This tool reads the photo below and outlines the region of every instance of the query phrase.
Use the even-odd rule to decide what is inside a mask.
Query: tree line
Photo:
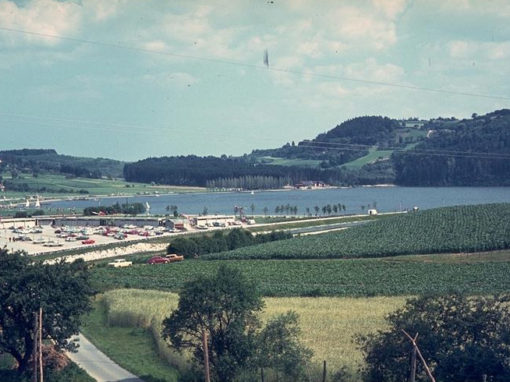
[[[227,251],[242,247],[273,241],[288,239],[292,237],[292,234],[281,231],[273,231],[269,233],[253,235],[251,232],[243,229],[234,229],[225,234],[219,230],[210,235],[197,235],[185,237],[177,237],[173,239],[167,248],[167,253],[175,253],[189,257],[211,253]]]
[[[206,182],[206,187],[210,189],[242,189],[246,190],[267,189],[280,189],[287,185],[292,184],[291,178],[287,176],[281,177],[258,175],[253,176],[242,176],[234,178],[223,178],[208,180]]]
[[[146,208],[143,203],[136,202],[134,203],[129,203],[119,204],[118,202],[110,206],[92,206],[84,208],[83,213],[84,216],[89,216],[101,214],[110,215],[116,214],[120,214],[133,215],[142,214],[146,212]]]
[[[217,157],[200,157],[192,155],[188,156],[151,158],[132,163],[127,163],[124,167],[124,178],[128,181],[133,181],[147,183],[153,182],[161,184],[167,184],[197,186],[205,187],[209,185],[227,184],[234,185],[243,183],[252,188],[257,183],[263,186],[268,185],[273,188],[275,182],[295,184],[305,180],[315,180],[330,184],[344,185],[355,180],[350,173],[339,168],[327,169],[293,166],[287,166],[267,165],[250,162],[247,158],[241,157],[237,158]]]

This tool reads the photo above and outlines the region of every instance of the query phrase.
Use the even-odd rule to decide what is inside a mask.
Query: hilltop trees
[[[43,312],[42,335],[44,339],[52,339],[56,350],[72,350],[77,347],[75,343],[69,341],[70,336],[77,333],[80,325],[80,316],[90,309],[90,296],[94,293],[90,285],[87,268],[83,260],[78,260],[72,263],[59,262],[53,265],[31,262],[29,258],[19,253],[8,253],[6,249],[0,249],[0,352],[9,353],[17,362],[20,374],[26,371],[28,367],[34,340],[34,313],[42,308]]]

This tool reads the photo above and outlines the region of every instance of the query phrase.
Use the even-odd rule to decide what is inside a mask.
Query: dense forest
[[[151,158],[132,163],[126,164],[124,168],[124,176],[127,181],[146,182],[154,182],[162,184],[167,184],[197,186],[206,186],[214,183],[214,187],[222,187],[222,185],[230,185],[234,189],[236,184],[241,184],[249,189],[251,184],[253,188],[259,188],[266,180],[268,186],[263,188],[273,188],[280,187],[288,181],[292,184],[307,180],[319,180],[334,184],[350,183],[349,174],[339,169],[335,170],[294,166],[277,166],[252,163],[242,158],[227,158],[188,156]]]
[[[473,115],[472,119],[456,121],[446,120],[433,120],[423,127],[428,130],[429,138],[420,143],[412,150],[401,152],[395,152],[392,157],[396,174],[395,183],[400,185],[421,186],[510,186],[510,110],[501,110],[481,116]]]

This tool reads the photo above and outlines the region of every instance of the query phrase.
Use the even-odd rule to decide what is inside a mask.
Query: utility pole
[[[40,382],[44,381],[43,372],[43,368],[42,347],[42,309],[40,306],[39,311],[39,336],[38,340],[39,352],[39,364],[40,378]]]
[[[411,369],[409,378],[409,382],[415,382],[416,375],[417,357],[417,348],[414,344],[413,347],[413,349],[411,355]],[[415,344],[418,336],[418,334],[417,333],[414,338],[414,339]]]
[[[205,330],[203,332],[203,343],[204,357],[205,377],[205,382],[210,382],[209,360],[207,334]]]
[[[428,376],[432,382],[436,382],[436,381],[429,368],[414,338],[409,335],[406,331],[402,329],[402,331],[405,335],[411,342],[412,343],[415,350],[423,365]]]
[[[33,382],[38,382],[38,377],[37,379],[38,373],[38,356],[37,352],[38,346],[38,337],[39,339],[38,332],[39,325],[38,322],[38,315],[35,311],[34,314],[34,320],[33,341],[32,357],[33,367]]]

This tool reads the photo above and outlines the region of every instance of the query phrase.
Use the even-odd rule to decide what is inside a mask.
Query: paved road
[[[111,360],[105,354],[100,351],[82,335],[78,335],[80,346],[77,353],[67,353],[70,359],[76,363],[81,367],[92,377],[98,382],[145,382],[122,368]]]

